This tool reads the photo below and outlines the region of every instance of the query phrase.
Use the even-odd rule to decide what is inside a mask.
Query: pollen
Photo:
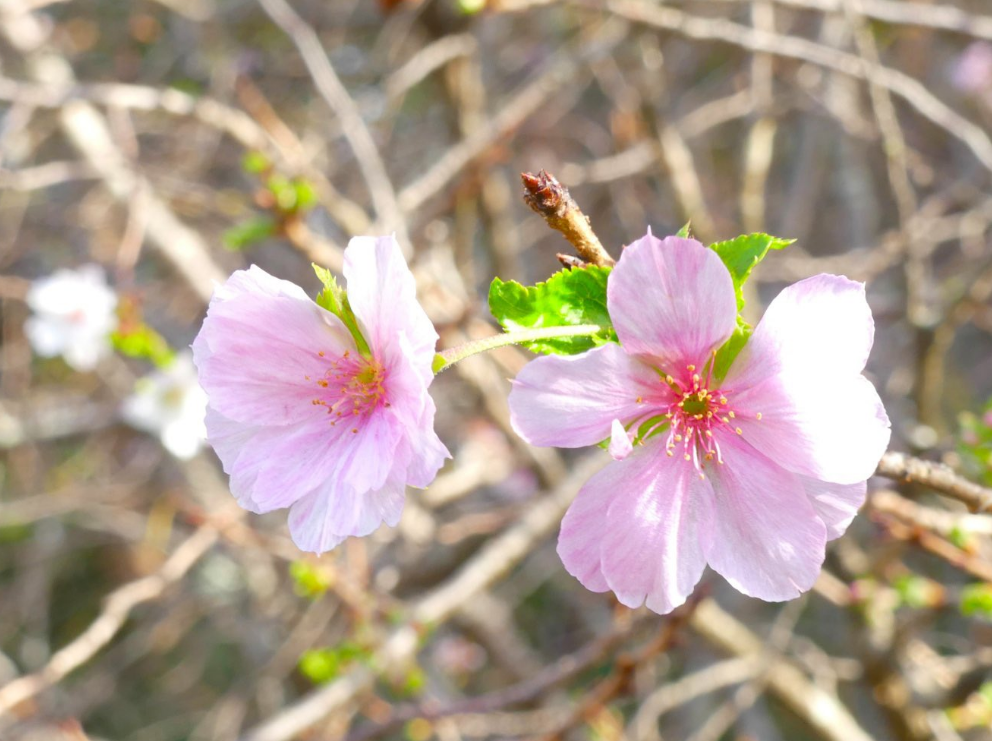
[[[760,421],[762,418],[762,414],[763,413],[759,412],[757,413],[756,414],[756,419]]]
[[[702,370],[696,373],[697,365],[686,365],[687,372],[676,378],[669,374],[663,376],[666,385],[665,392],[669,397],[668,406],[658,410],[658,425],[668,430],[665,446],[666,457],[674,457],[676,452],[683,461],[691,463],[702,478],[705,478],[704,465],[723,464],[720,440],[726,440],[726,434],[743,434],[732,425],[737,416],[729,397],[733,394],[728,390],[722,391],[713,384],[713,362],[702,365]]]
[[[313,406],[323,406],[332,418],[331,425],[335,424],[336,420],[346,415],[360,425],[367,416],[380,406],[389,407],[389,402],[386,396],[386,375],[382,366],[377,360],[354,355],[346,349],[339,357],[331,358],[323,377],[313,381],[319,390],[317,398],[312,401]],[[325,351],[319,351],[318,356],[326,357]],[[353,427],[352,432],[357,434],[359,427]]]

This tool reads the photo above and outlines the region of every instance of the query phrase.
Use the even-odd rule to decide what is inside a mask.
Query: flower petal
[[[802,482],[805,491],[818,515],[825,525],[828,540],[836,539],[843,535],[866,500],[867,481],[846,485],[828,483],[804,476],[797,476]]]
[[[608,509],[616,492],[608,486],[599,485],[599,479],[612,465],[591,478],[580,490],[562,520],[557,547],[557,551],[566,570],[588,589],[594,592],[607,592],[610,588],[603,575],[601,560],[602,544],[606,534]]]
[[[874,325],[870,307],[865,299],[865,285],[840,276],[821,274],[796,283],[783,290],[772,302],[728,374],[725,386],[742,388],[758,384],[771,375],[779,373],[793,373],[821,379],[826,382],[835,377],[859,374],[864,368],[873,342]]]
[[[663,369],[674,376],[688,364],[700,364],[732,334],[736,324],[736,299],[730,274],[716,253],[694,240],[672,237],[660,240],[649,234],[625,248],[608,281],[608,301],[609,311],[621,343],[629,353],[652,358],[663,363]]]
[[[409,344],[415,366],[425,381],[429,382],[433,376],[431,369],[438,336],[428,316],[417,300],[415,280],[406,263],[395,237],[353,237],[345,250],[343,272],[347,280],[347,294],[350,305],[361,325],[363,334],[376,354],[386,358],[403,351],[399,346],[399,339],[402,335]]]
[[[837,377],[826,385],[793,372],[770,377],[758,385],[733,395],[732,404],[737,413],[736,423],[742,430],[745,440],[787,470],[824,481],[840,484],[853,484],[865,481],[872,475],[889,442],[891,431],[888,417],[874,386],[863,376]]]
[[[623,460],[632,452],[633,446],[630,437],[621,422],[615,419],[612,424],[610,445],[608,447],[609,454],[616,460]]]
[[[770,601],[789,600],[811,588],[818,576],[825,555],[826,529],[806,495],[800,479],[774,463],[735,435],[721,435],[720,444],[724,465],[707,465],[706,472],[713,486],[713,535],[705,555],[710,565],[738,590],[747,595]]]
[[[226,300],[213,302],[194,345],[194,357],[199,373],[200,382],[217,411],[233,420],[246,423],[279,425],[296,423],[312,417],[317,413],[311,403],[318,389],[315,384],[330,366],[328,356],[339,355],[348,349],[355,351],[350,337],[338,319],[309,300],[270,296],[263,294],[240,294]]]
[[[659,405],[670,392],[650,367],[631,357],[617,344],[609,343],[579,355],[567,356],[549,355],[532,360],[518,374],[509,395],[511,422],[516,433],[532,444],[540,446],[581,447],[597,443],[609,436],[613,419],[619,419],[624,423],[634,420]]]
[[[606,581],[621,603],[634,609],[645,602],[650,610],[665,615],[683,603],[698,582],[706,565],[705,544],[708,540],[712,495],[708,481],[700,479],[694,466],[681,460],[666,457],[660,442],[640,448],[624,461],[611,464],[586,485],[600,487],[612,494],[602,546],[602,569]]]
[[[384,521],[394,527],[400,519],[405,498],[404,485],[399,482],[391,481],[378,491],[357,495],[331,480],[321,487],[300,500],[291,507],[289,518],[290,533],[296,545],[304,551],[322,553],[332,549],[349,536],[365,536],[376,530]]]

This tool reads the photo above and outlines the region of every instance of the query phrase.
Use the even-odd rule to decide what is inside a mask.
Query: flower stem
[[[458,346],[444,350],[436,355],[433,365],[433,370],[435,374],[468,357],[504,346],[551,339],[594,335],[603,330],[601,325],[588,324],[584,325],[560,326],[512,331],[464,343]]]

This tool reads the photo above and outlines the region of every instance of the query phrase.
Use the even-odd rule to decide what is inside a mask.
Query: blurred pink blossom
[[[693,240],[670,237],[660,241],[649,234],[626,248],[608,283],[608,308],[620,340],[575,356],[546,356],[530,362],[517,377],[509,399],[514,428],[528,441],[539,446],[583,447],[612,437],[617,459],[585,484],[563,520],[557,549],[567,569],[592,591],[613,591],[623,604],[666,613],[685,602],[708,563],[742,593],[772,601],[792,599],[811,587],[819,574],[827,541],[842,535],[864,500],[867,483],[890,439],[889,421],[873,385],[861,375],[873,341],[874,326],[862,285],[833,275],[820,275],[790,286],[775,299],[724,380],[712,377],[713,356],[735,329],[737,312],[732,278],[716,253]],[[615,421],[641,439],[628,456]]]
[[[992,44],[982,41],[977,41],[970,44],[956,60],[951,71],[951,80],[953,85],[962,92],[972,95],[992,91]]]
[[[427,487],[449,453],[433,430],[435,406],[429,394],[437,333],[416,298],[413,278],[393,237],[352,239],[345,252],[346,294],[372,356],[363,357],[341,319],[312,302],[298,285],[275,278],[256,266],[237,272],[215,292],[201,330],[193,345],[194,359],[209,400],[206,422],[209,440],[231,477],[231,491],[244,508],[260,513],[290,506],[289,525],[294,542],[303,550],[320,553],[331,549],[348,537],[368,535],[383,522],[395,526],[403,509],[405,486]]]

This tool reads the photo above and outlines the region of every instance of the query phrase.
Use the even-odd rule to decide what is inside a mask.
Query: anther
[[[721,396],[719,400],[719,401],[721,405],[725,405],[729,402],[725,396]]]
[[[696,366],[692,364],[691,364],[687,366],[687,370],[690,372],[694,372],[696,368]]]
[[[756,415],[756,419],[759,420],[763,419],[762,418],[762,413],[758,412]]]
[[[735,416],[735,412],[731,411],[729,411],[728,414],[729,418],[734,419],[736,415]]]
[[[358,432],[358,428],[352,428],[352,430],[351,430],[353,434],[357,434]]]
[[[640,396],[639,395],[636,399],[636,403],[639,404],[643,403],[643,398]]]
[[[740,427],[736,427],[735,430],[736,434],[741,435],[742,435],[742,430]]]
[[[691,456],[687,453],[685,454],[684,455],[684,459],[685,461],[689,461],[691,460]]]
[[[673,457],[673,452],[671,449],[667,449],[669,450],[666,450],[666,455],[669,457]]]

